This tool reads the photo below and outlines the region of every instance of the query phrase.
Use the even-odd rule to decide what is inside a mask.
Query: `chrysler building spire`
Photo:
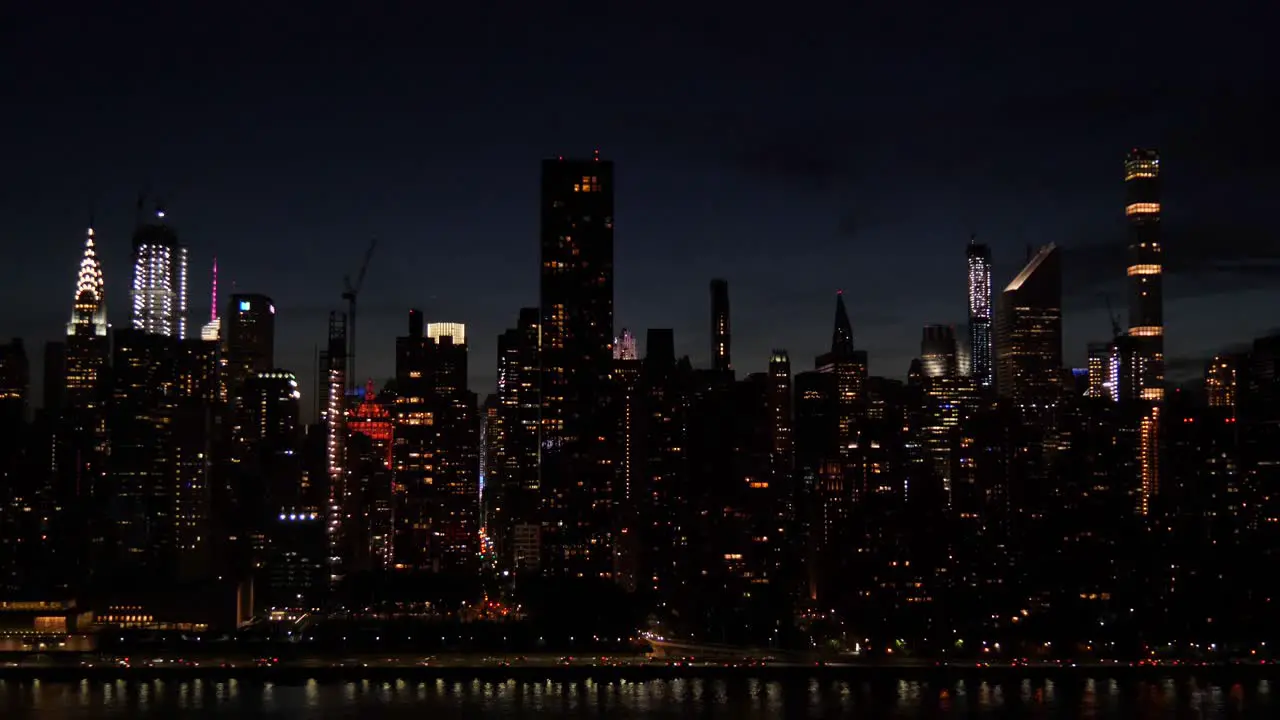
[[[67,327],[67,335],[75,335],[78,326],[90,327],[92,334],[103,336],[107,334],[106,304],[104,278],[100,262],[96,254],[94,231],[93,227],[88,227],[82,260],[79,267],[72,315]]]

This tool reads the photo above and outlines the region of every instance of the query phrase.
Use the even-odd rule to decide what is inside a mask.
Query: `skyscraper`
[[[867,369],[867,361],[865,351],[855,351],[852,327],[843,298],[843,293],[838,291],[830,351],[817,357],[814,368],[821,372],[834,374],[836,378],[836,393],[838,412],[839,443],[845,448],[853,434],[853,424],[860,411]]]
[[[722,279],[713,279],[710,284],[711,296],[711,326],[712,348],[712,369],[729,372],[732,368],[730,349],[730,310],[728,282]]]
[[[326,467],[328,478],[328,505],[324,514],[328,517],[330,583],[338,583],[349,569],[352,559],[350,524],[354,521],[357,509],[353,504],[353,495],[350,491],[346,463],[347,421],[346,393],[347,375],[347,319],[345,313],[330,312],[327,349],[320,359],[324,385],[325,405],[320,418],[326,434]]]
[[[515,527],[524,526],[530,534],[537,529],[539,498],[538,420],[539,416],[538,339],[539,312],[537,308],[522,308],[519,313],[517,326],[504,332],[499,338],[497,394],[499,405],[495,436],[492,441],[496,444],[496,467],[492,468],[497,483],[489,483],[486,491],[500,511],[496,513],[498,526],[489,530],[496,538],[504,561],[519,569],[522,563],[536,565],[538,557],[518,558],[515,552]]]
[[[270,297],[259,294],[232,294],[225,317],[226,325],[222,333],[224,339],[227,391],[232,398],[236,397],[250,373],[266,371],[274,367],[274,345],[275,307]]]
[[[393,544],[396,568],[437,571],[474,569],[479,547],[479,418],[476,395],[467,388],[467,349],[465,327],[458,323],[431,323],[424,326],[420,312],[411,311],[408,336],[397,338],[394,462],[395,466],[395,527]]]
[[[187,250],[178,243],[177,233],[164,222],[165,210],[157,208],[154,222],[140,225],[134,233],[133,244],[132,326],[145,333],[181,338],[185,337],[187,302]]]
[[[210,322],[201,327],[201,339],[208,341],[217,341],[221,339],[221,319],[218,306],[218,271],[217,258],[213,257],[211,274],[211,315]]]
[[[1162,247],[1160,240],[1160,217],[1159,154],[1153,149],[1133,149],[1125,161],[1126,207],[1125,211],[1129,227],[1129,245],[1127,274],[1129,279],[1129,322],[1128,335],[1132,338],[1136,357],[1136,388],[1122,390],[1122,396],[1157,401],[1163,398],[1164,367],[1163,338]]]
[[[542,163],[540,248],[541,376],[541,486],[544,506],[543,522],[549,533],[544,544],[551,572],[588,576],[606,575],[611,567],[612,466],[608,411],[599,405],[609,397],[607,390],[612,363],[613,320],[614,203],[613,164],[598,157],[584,160],[549,159]]]
[[[958,374],[958,346],[954,328],[948,325],[930,324],[924,326],[921,343],[921,357],[923,372],[927,378],[954,377]]]
[[[997,387],[1000,396],[1011,399],[1022,409],[1043,408],[1056,402],[1061,379],[1062,351],[1061,301],[1062,291],[1060,253],[1055,245],[1050,244],[1043,247],[1033,256],[1002,293],[997,313],[996,341]]]
[[[992,311],[991,304],[991,260],[989,248],[972,237],[967,252],[969,317],[970,350],[973,376],[979,388],[986,389],[993,385]]]
[[[83,255],[78,271],[75,295],[71,317],[67,327],[67,335],[88,334],[99,336],[107,336],[107,313],[104,278],[100,262],[96,254],[94,227],[88,227]],[[81,327],[88,327],[87,331],[80,330]]]
[[[87,231],[83,256],[79,267],[71,317],[67,327],[68,338],[65,351],[65,401],[70,407],[83,408],[97,405],[108,357],[108,328],[104,277],[99,259],[96,255],[94,231],[91,226]]]

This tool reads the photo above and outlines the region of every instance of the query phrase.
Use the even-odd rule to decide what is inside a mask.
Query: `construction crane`
[[[376,237],[370,243],[365,253],[354,284],[349,275],[344,276],[344,290],[341,297],[348,303],[348,339],[347,387],[349,391],[356,387],[356,360],[357,298],[365,279],[368,267],[377,244]]]
[[[1113,312],[1110,295],[1106,296],[1106,305],[1113,333],[1113,339],[1121,337],[1122,333],[1118,316]]]

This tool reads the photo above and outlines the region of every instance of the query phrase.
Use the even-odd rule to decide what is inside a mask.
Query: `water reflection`
[[[741,720],[773,718],[902,717],[960,717],[989,714],[1004,717],[1066,716],[1097,719],[1139,717],[1275,717],[1268,680],[1217,683],[1193,678],[1142,682],[1103,677],[987,681],[979,678],[944,681],[901,680],[892,682],[801,679],[783,682],[746,678],[707,679],[693,678],[656,681],[590,680],[564,682],[363,680],[330,684],[310,680],[294,685],[247,681],[184,681],[96,682],[0,681],[0,718],[45,717],[92,717],[96,718],[173,717],[184,711],[206,710],[201,715],[218,718],[252,717],[307,718],[358,716],[370,711],[394,717],[421,717],[424,711],[501,718],[699,716],[713,713]]]

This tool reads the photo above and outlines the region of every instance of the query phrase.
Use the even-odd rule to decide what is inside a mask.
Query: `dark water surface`
[[[368,681],[322,684],[313,681],[291,685],[230,680],[70,682],[0,680],[0,718],[121,718],[144,717],[267,718],[561,718],[724,717],[736,720],[795,718],[1033,717],[1037,718],[1280,718],[1268,680],[1204,683],[1188,677],[1143,682],[1071,677],[1059,680],[983,681],[967,680],[949,684],[909,680],[889,682],[722,679],[685,679],[600,683],[592,682]]]

